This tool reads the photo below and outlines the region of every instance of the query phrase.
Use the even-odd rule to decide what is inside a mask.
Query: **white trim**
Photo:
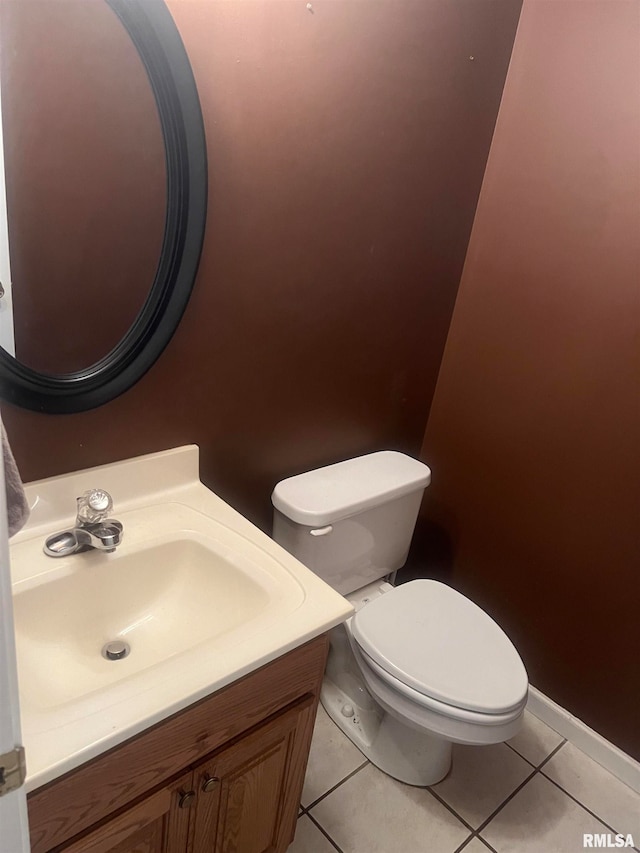
[[[0,282],[4,289],[4,295],[0,302],[0,344],[10,355],[15,356],[14,322],[13,317],[12,292],[8,219],[6,199],[6,183],[3,132],[1,108],[1,93],[0,96]]]
[[[596,732],[570,713],[558,705],[531,685],[526,709],[561,735],[635,791],[640,792],[640,763],[635,760]]]
[[[13,616],[13,605],[10,570],[4,467],[2,463],[2,452],[0,447],[0,755],[22,744]],[[26,790],[24,785],[0,798],[0,853],[26,853],[30,850],[27,813]]]

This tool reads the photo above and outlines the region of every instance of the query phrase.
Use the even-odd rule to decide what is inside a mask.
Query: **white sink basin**
[[[26,492],[33,509],[29,524],[11,543],[15,627],[24,744],[27,750],[27,790],[31,790],[341,622],[351,614],[351,605],[197,480],[198,449],[187,447],[29,485]],[[91,550],[55,559],[42,553],[45,538],[73,523],[76,495],[93,486],[107,489],[114,498],[113,516],[124,524],[123,541],[113,553]],[[104,645],[121,640],[129,646],[127,656],[111,661],[102,655]]]
[[[18,544],[13,551],[14,564],[24,563],[42,568],[42,574],[14,585],[14,614],[22,693],[29,706],[40,709],[54,708],[101,690],[103,707],[110,702],[112,685],[206,642],[210,650],[264,628],[298,607],[305,597],[300,583],[248,540],[188,507],[170,503],[122,514],[126,538],[112,555],[94,550],[55,559],[43,555],[40,541]],[[110,661],[100,654],[105,643],[121,639],[132,647],[126,658]],[[145,687],[142,682],[130,682],[131,692]],[[149,531],[164,531],[146,539]],[[74,716],[84,711],[78,704]]]

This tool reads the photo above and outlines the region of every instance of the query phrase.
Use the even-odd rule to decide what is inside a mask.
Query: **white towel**
[[[30,512],[20,475],[5,431],[4,425],[0,422],[6,493],[8,532],[10,537],[19,531],[24,525],[28,519]]]

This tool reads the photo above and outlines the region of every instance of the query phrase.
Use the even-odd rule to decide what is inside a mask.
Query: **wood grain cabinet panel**
[[[300,753],[300,741],[305,741],[315,708],[313,697],[308,697],[293,708],[281,714],[198,766],[195,772],[198,791],[193,834],[193,853],[283,853],[291,841],[299,804],[300,790],[299,778],[295,772],[295,763]]]
[[[189,772],[175,782],[86,835],[79,840],[61,848],[59,853],[186,853],[189,825],[190,809],[183,804],[184,795],[192,790],[193,773]]]

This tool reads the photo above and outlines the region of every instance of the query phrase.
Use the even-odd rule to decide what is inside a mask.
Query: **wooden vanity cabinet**
[[[309,698],[201,764],[195,770],[195,788],[197,792],[192,825],[192,850],[196,853],[278,853],[286,850],[292,838],[299,805],[300,779],[293,779],[302,757],[299,731],[305,728],[309,714],[314,712],[315,706]],[[298,796],[291,797],[289,793],[293,789]]]
[[[116,817],[110,819],[98,828],[83,835],[76,841],[55,849],[69,853],[179,853],[185,853],[188,844],[189,810],[180,805],[191,788],[193,774],[190,772]]]
[[[29,795],[28,800],[32,853],[284,853],[293,838],[326,655],[327,642],[325,634],[295,650]]]

